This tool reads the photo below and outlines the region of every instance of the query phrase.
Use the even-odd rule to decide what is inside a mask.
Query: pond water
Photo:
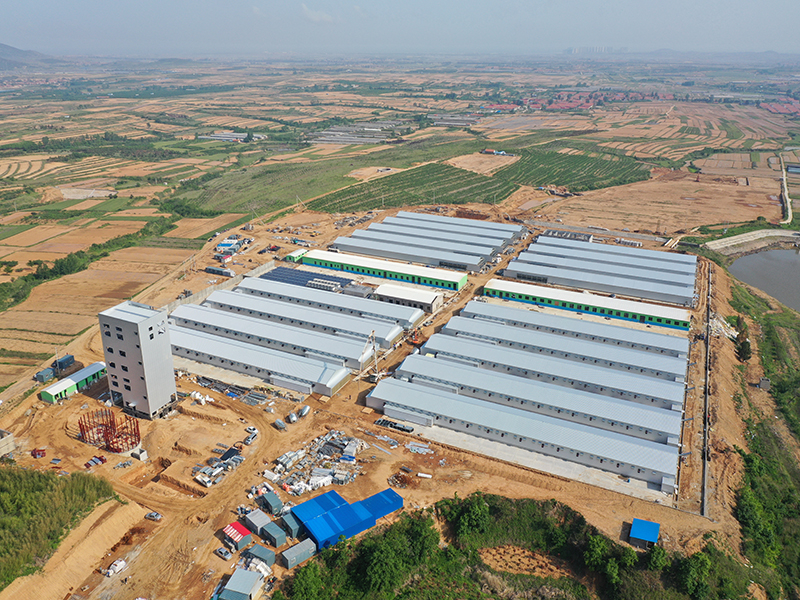
[[[788,250],[773,250],[753,254],[737,259],[729,268],[730,273],[740,280],[767,293],[787,306],[800,311],[800,251],[793,249]]]

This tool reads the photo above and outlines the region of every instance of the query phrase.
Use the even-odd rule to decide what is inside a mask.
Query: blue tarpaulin
[[[633,521],[630,533],[630,538],[646,541],[646,542],[657,543],[660,529],[660,524],[653,522],[634,518]]]

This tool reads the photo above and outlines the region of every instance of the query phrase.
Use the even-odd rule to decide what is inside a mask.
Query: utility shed
[[[398,324],[346,314],[335,313],[325,310],[242,293],[223,291],[214,291],[203,305],[217,309],[320,332],[367,341],[374,330],[376,338],[382,347],[390,347],[403,335],[403,328]]]
[[[170,338],[173,356],[216,366],[262,379],[274,385],[304,393],[316,392],[326,396],[332,396],[350,379],[350,371],[342,365],[290,354],[195,330],[170,325]]]
[[[522,410],[512,406],[500,405],[465,397],[455,393],[416,385],[390,378],[380,381],[367,398],[368,407],[377,401],[384,403],[384,413],[388,416],[428,426],[437,426],[604,470],[658,485],[666,493],[673,493],[677,472],[678,448],[658,443]]]
[[[280,513],[283,507],[283,503],[277,495],[273,492],[269,491],[262,495],[257,497],[257,500],[261,506],[263,508],[271,514],[276,515]]]
[[[262,530],[262,537],[276,548],[278,548],[286,543],[286,535],[282,528],[274,522],[269,522]]]
[[[372,345],[365,347],[362,341],[299,328],[209,307],[188,304],[177,307],[170,317],[170,323],[184,328],[202,331],[279,351],[333,363],[342,364],[350,368],[359,370],[371,362],[373,351]],[[421,318],[423,313],[419,311]]]
[[[678,336],[627,327],[609,323],[600,323],[571,316],[567,313],[558,315],[488,302],[472,300],[462,309],[461,316],[490,322],[495,324],[552,333],[567,337],[590,340],[608,345],[639,350],[649,353],[687,359],[689,350],[689,340],[684,336]]]
[[[375,296],[380,301],[393,304],[397,304],[416,308],[429,313],[433,313],[441,308],[443,301],[443,297],[441,293],[428,290],[390,284],[383,284],[376,289]]]
[[[485,263],[485,258],[477,252],[473,255],[433,250],[422,250],[397,243],[377,242],[360,238],[339,237],[329,246],[341,252],[383,258],[452,269],[462,271],[479,271]]]
[[[106,363],[101,361],[93,364],[78,371],[41,391],[40,394],[42,400],[53,403],[66,398],[91,385],[98,380],[106,375]]]
[[[262,537],[264,537],[264,530],[271,522],[271,518],[258,508],[245,515],[244,519],[246,526],[253,532]]]
[[[655,522],[634,518],[632,524],[629,537],[631,544],[644,547],[649,547],[657,543],[660,530],[660,524]]]
[[[421,311],[410,308],[382,305],[374,300],[312,288],[258,278],[246,278],[235,290],[239,292],[321,309],[336,313],[348,314],[364,318],[395,323],[406,329],[414,327],[425,317]]]
[[[252,600],[259,597],[264,584],[264,576],[258,572],[237,568],[219,595],[219,600]]]
[[[294,538],[299,537],[301,529],[301,524],[295,515],[290,512],[288,512],[282,515],[282,520],[286,531],[289,537]]]
[[[240,550],[249,544],[252,540],[252,533],[243,525],[235,521],[224,528],[223,532],[226,537],[234,546],[238,550]]]
[[[255,544],[244,552],[245,556],[252,556],[262,561],[269,566],[275,565],[275,553],[271,550],[259,544]]]
[[[315,555],[317,550],[314,540],[309,538],[293,546],[282,552],[282,562],[287,569],[293,568],[304,562]]]

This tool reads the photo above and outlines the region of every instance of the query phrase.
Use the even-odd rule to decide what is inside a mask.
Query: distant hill
[[[43,66],[52,64],[59,61],[47,55],[33,51],[23,50],[4,44],[0,43],[0,71],[7,70],[13,70],[33,66]]]

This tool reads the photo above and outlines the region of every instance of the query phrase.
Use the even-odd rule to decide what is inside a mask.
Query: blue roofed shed
[[[278,548],[286,543],[286,535],[283,529],[274,522],[271,522],[262,528],[261,536],[276,548]]]
[[[379,519],[400,509],[403,507],[403,498],[394,490],[387,488],[387,489],[363,500],[358,503],[367,509],[372,515],[375,520]]]
[[[300,522],[305,525],[310,521],[335,508],[348,503],[334,490],[328,492],[292,508],[291,511]]]
[[[629,536],[631,544],[641,546],[648,547],[657,543],[660,529],[660,524],[653,522],[634,518]]]
[[[287,512],[282,516],[284,527],[290,537],[295,538],[299,536],[301,527],[301,523],[297,518],[292,512]]]

